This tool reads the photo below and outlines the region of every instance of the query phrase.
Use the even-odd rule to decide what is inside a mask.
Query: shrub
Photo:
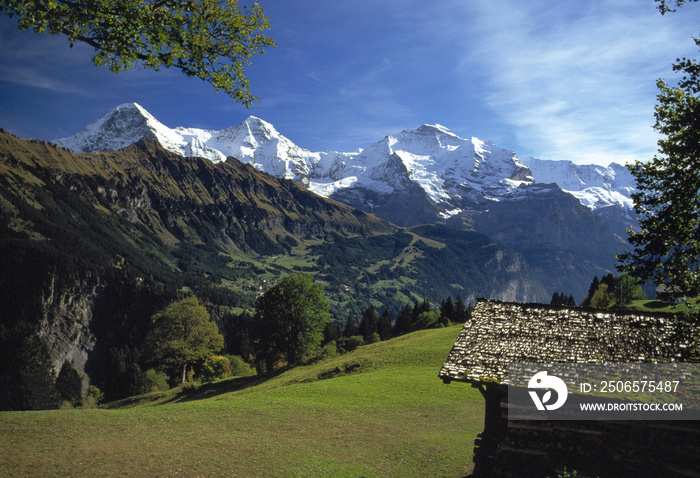
[[[231,362],[228,358],[220,355],[213,355],[206,360],[202,368],[202,379],[205,381],[212,381],[232,376],[232,370],[233,368]]]
[[[231,367],[231,374],[234,376],[250,376],[255,375],[255,371],[242,357],[235,355],[228,355],[225,357],[229,360]]]
[[[321,354],[323,357],[327,357],[330,358],[335,357],[339,355],[336,340],[329,342],[322,347]]]
[[[347,352],[353,351],[358,347],[364,344],[364,340],[363,336],[359,335],[354,336],[341,338],[338,342],[338,349],[341,349]]]
[[[143,383],[142,392],[146,393],[159,391],[163,392],[170,389],[169,382],[168,384],[169,378],[165,372],[155,370],[152,368],[147,370],[143,376]]]
[[[90,384],[87,395],[83,401],[82,408],[97,408],[99,404],[103,399],[103,395],[99,388]]]
[[[64,401],[68,402],[73,406],[79,406],[82,401],[82,379],[78,371],[74,369],[72,365],[67,360],[63,364],[56,380],[56,389]]]

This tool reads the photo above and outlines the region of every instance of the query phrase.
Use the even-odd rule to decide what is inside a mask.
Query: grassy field
[[[659,312],[675,314],[682,313],[688,313],[692,309],[687,305],[693,305],[695,308],[699,298],[693,298],[686,301],[673,304],[657,300],[649,300],[647,299],[634,301],[627,305],[626,308],[643,312]]]
[[[389,341],[358,348],[354,353],[289,370],[265,380],[256,377],[226,380],[188,391],[176,390],[116,403],[112,409],[0,413],[0,476],[111,476],[372,477],[459,477],[470,473],[474,439],[483,427],[483,400],[479,392],[464,384],[443,385],[436,375],[459,332],[459,326],[445,329],[421,331]]]

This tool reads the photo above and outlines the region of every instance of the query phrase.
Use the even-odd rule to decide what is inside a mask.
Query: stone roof
[[[686,360],[692,341],[697,341],[700,334],[700,327],[676,321],[671,315],[635,313],[609,310],[558,307],[539,304],[507,303],[480,299],[473,310],[471,320],[466,322],[438,376],[446,381],[486,382],[496,380],[507,384],[507,366],[512,363],[594,363],[673,362]]]

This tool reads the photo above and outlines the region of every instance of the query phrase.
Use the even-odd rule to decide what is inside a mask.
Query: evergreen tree
[[[393,336],[399,336],[405,334],[411,331],[412,312],[412,308],[410,304],[406,304],[397,317],[394,327],[394,331]]]
[[[374,341],[373,337],[378,331],[378,326],[379,318],[373,305],[370,305],[366,310],[360,323],[358,329],[359,334],[363,336],[366,343],[370,343]]]
[[[389,311],[385,309],[381,316],[378,323],[377,331],[381,340],[389,340],[392,336],[392,320]]]
[[[550,301],[550,305],[557,306],[561,305],[561,300],[559,292],[557,292],[555,291],[552,296],[551,300]]]
[[[0,374],[0,410],[39,410],[57,408],[60,398],[55,388],[54,373],[48,349],[36,330],[24,325],[19,325],[16,330],[9,330],[0,324]]]
[[[342,335],[343,337],[347,338],[359,335],[358,328],[353,319],[352,315],[349,313]]]
[[[460,294],[457,297],[455,308],[455,318],[453,322],[461,324],[465,323],[469,320],[470,316],[470,311],[465,305]]]
[[[589,290],[587,295],[581,303],[581,307],[590,307],[590,302],[593,296],[597,290],[600,284],[599,277],[595,276],[590,285]]]
[[[612,273],[608,273],[603,276],[603,277],[600,282],[600,284],[605,284],[610,288],[611,288],[615,287],[616,281],[615,277]]]
[[[324,345],[333,341],[337,341],[342,335],[342,332],[338,326],[338,325],[332,322],[330,322],[325,326],[324,331],[322,345]]]
[[[440,312],[440,322],[444,325],[454,322],[456,322],[456,311],[451,296],[448,296],[448,298],[442,301]]]
[[[412,315],[411,326],[412,330],[415,330],[414,325],[419,321],[419,317],[422,313],[426,312],[430,312],[432,310],[432,306],[428,300],[424,298],[424,300],[421,304],[417,301],[414,302],[414,306],[412,311]]]

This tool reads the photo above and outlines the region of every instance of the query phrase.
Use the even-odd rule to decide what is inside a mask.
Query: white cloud
[[[81,95],[85,94],[85,90],[73,83],[62,81],[51,76],[45,76],[40,72],[28,67],[6,67],[0,71],[0,81],[11,83],[18,85],[48,90],[57,93],[68,93]]]
[[[474,68],[480,69],[487,79],[487,103],[503,120],[512,125],[521,147],[540,157],[606,164],[611,161],[628,161],[634,158],[649,159],[656,149],[656,139],[651,128],[656,91],[655,78],[680,54],[692,54],[691,30],[679,31],[678,24],[659,14],[652,8],[640,8],[638,3],[598,2],[594,9],[587,8],[584,2],[511,2],[481,2],[469,12],[475,20],[463,38],[462,75],[471,75]]]

